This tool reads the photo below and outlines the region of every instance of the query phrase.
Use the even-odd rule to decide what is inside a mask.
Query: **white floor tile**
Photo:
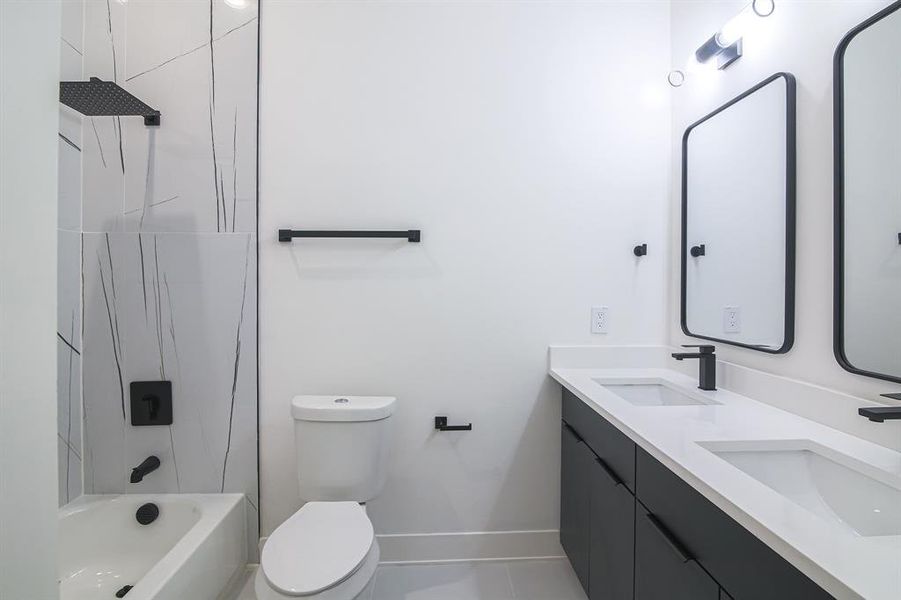
[[[425,565],[381,566],[377,571],[372,600],[513,600],[514,596],[506,566],[502,563],[486,563],[460,564]]]
[[[507,564],[516,600],[585,600],[586,597],[576,576],[569,563],[564,559],[541,561],[514,561]]]

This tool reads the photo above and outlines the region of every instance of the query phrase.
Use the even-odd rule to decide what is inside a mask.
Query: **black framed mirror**
[[[848,33],[837,48],[834,61],[835,227],[834,260],[834,353],[841,366],[853,373],[901,383],[901,4],[899,0]]]
[[[775,354],[788,352],[794,342],[795,264],[796,83],[793,75],[778,72],[688,127],[683,137],[682,178],[681,329],[686,335]]]

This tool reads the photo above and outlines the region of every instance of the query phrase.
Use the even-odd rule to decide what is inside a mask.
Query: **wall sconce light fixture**
[[[775,9],[775,0],[753,0],[748,5],[706,41],[690,55],[686,70],[692,74],[700,71],[717,69],[721,70],[726,68],[742,56],[742,47],[743,37],[756,19],[771,16]],[[670,85],[677,87],[682,84],[680,79],[676,85],[670,77]]]

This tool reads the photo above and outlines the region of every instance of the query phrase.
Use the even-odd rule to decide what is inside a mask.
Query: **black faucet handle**
[[[682,347],[685,348],[697,348],[700,354],[711,354],[715,353],[716,348],[712,345],[705,344],[699,345],[687,345],[683,344]]]

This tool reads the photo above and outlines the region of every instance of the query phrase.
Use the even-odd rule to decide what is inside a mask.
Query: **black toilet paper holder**
[[[472,423],[464,425],[448,425],[448,418],[445,416],[435,416],[435,429],[439,431],[468,431],[472,430]]]

